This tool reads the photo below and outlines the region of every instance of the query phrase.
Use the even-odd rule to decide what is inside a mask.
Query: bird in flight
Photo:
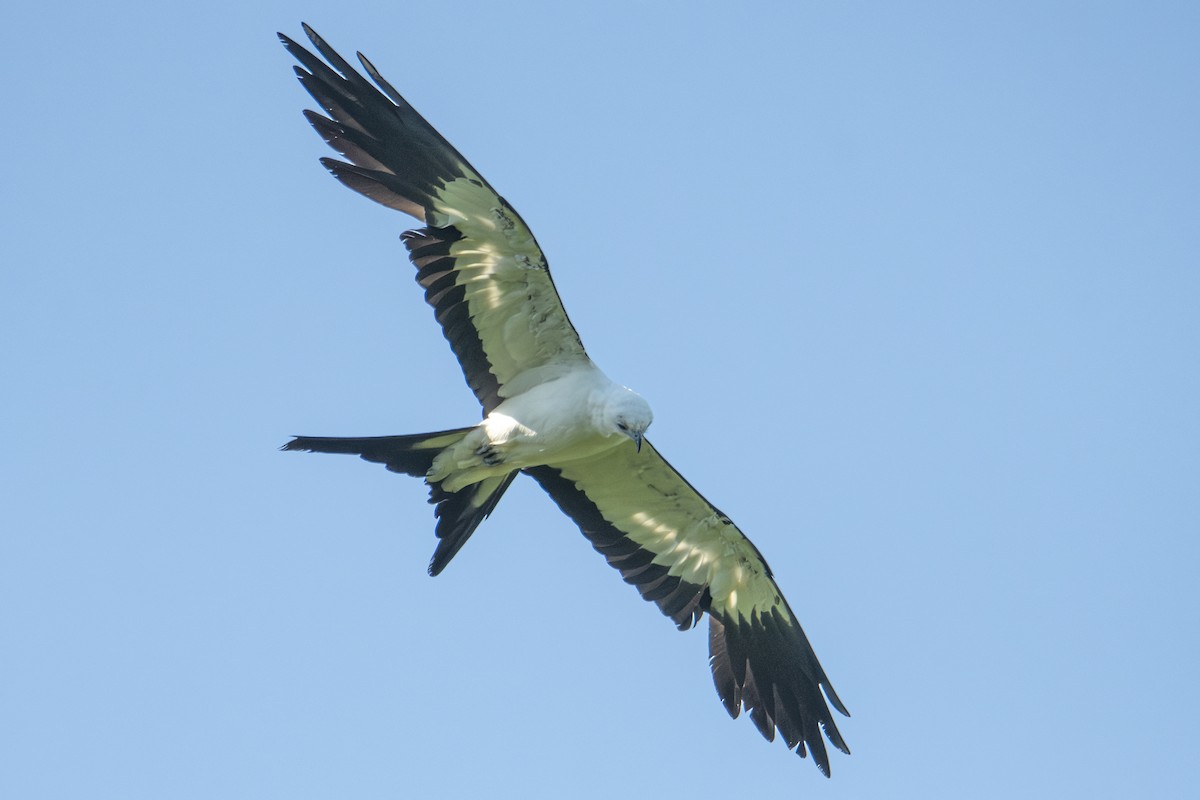
[[[694,489],[645,438],[653,413],[643,397],[608,378],[587,355],[555,289],[545,257],[523,219],[443,137],[358,53],[371,84],[306,24],[304,30],[321,59],[282,33],[279,39],[298,63],[295,74],[325,114],[305,110],[307,120],[344,161],[326,157],[320,161],[341,183],[375,201],[421,220],[425,226],[402,234],[419,283],[484,413],[479,424],[431,433],[358,438],[294,437],[282,449],[358,455],[393,471],[425,479],[435,508],[437,544],[428,571],[438,575],[492,510],[519,472],[532,477],[576,524],[598,552],[683,631],[709,616],[710,665],[719,697],[732,718],[744,709],[767,741],[778,735],[802,757],[809,751],[822,774],[830,775],[825,740],[849,754],[828,705],[849,717],[760,552],[728,518]]]

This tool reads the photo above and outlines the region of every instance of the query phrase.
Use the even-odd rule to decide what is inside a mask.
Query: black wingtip
[[[832,706],[843,715],[847,717],[851,716],[850,712],[842,702],[828,680],[821,681],[821,686],[827,698]]]
[[[300,22],[301,26],[305,34],[309,40],[318,50],[322,51],[328,47],[324,40],[318,35],[314,29],[305,22]],[[277,36],[285,48],[292,52],[298,49],[303,50],[303,47],[290,37],[282,32],[277,32]]]
[[[297,49],[304,49],[296,41],[286,34],[282,32],[277,32],[276,34],[281,44],[290,52],[292,52]]]

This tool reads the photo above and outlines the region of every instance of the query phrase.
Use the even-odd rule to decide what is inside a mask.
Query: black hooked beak
[[[643,439],[643,434],[635,434],[633,438],[634,438],[637,453],[640,453],[641,448]]]

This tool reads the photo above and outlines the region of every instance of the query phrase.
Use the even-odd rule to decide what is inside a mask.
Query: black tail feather
[[[432,433],[402,436],[358,437],[295,437],[280,449],[287,451],[300,451],[359,455],[364,460],[385,465],[388,470],[417,477],[425,477],[438,453],[462,439],[473,428],[462,428]],[[435,505],[436,526],[435,531],[439,541],[428,568],[430,575],[438,575],[462,547],[477,527],[494,509],[497,503],[516,475],[515,471],[506,475],[487,479],[453,492],[444,491],[439,483],[430,483],[430,502]]]
[[[516,475],[515,471],[501,477],[490,478],[452,493],[444,492],[439,484],[430,485],[430,502],[436,504],[435,514],[438,519],[435,531],[439,541],[428,567],[429,574],[436,577],[462,547],[476,528],[494,509],[497,503]]]
[[[295,437],[280,449],[287,451],[300,451],[347,454],[355,454],[368,461],[383,464],[391,471],[423,478],[439,452],[463,438],[472,428],[463,428],[432,433],[401,436],[358,437]]]

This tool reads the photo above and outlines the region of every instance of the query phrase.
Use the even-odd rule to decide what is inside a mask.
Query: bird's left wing
[[[821,730],[835,747],[849,753],[825,700],[848,716],[760,552],[729,519],[705,499],[646,442],[639,454],[630,441],[597,456],[558,467],[542,466],[527,469],[614,568],[648,600],[655,602],[682,630],[692,627],[706,612],[710,617],[710,660],[716,688],[727,711],[735,718],[744,707],[763,736],[772,741],[776,732],[803,757],[807,747],[821,771],[829,775],[829,761]]]
[[[528,226],[479,174],[376,70],[364,56],[357,54],[373,85],[305,24],[304,31],[325,62],[282,33],[279,39],[300,64],[295,69],[299,80],[328,116],[306,110],[305,116],[326,142],[350,162],[326,158],[321,163],[346,186],[384,205],[421,219],[428,227],[404,235],[421,286],[485,413],[525,386],[546,380],[546,371],[587,361],[586,353],[554,287],[545,258]]]

